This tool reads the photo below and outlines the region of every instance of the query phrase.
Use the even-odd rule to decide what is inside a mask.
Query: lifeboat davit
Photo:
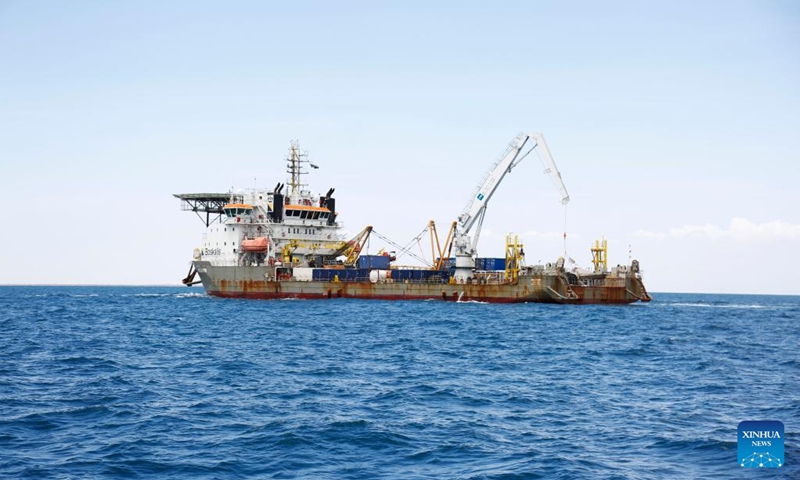
[[[263,253],[267,252],[268,248],[269,242],[267,237],[256,237],[258,238],[243,240],[241,244],[242,250],[245,252],[254,252]]]

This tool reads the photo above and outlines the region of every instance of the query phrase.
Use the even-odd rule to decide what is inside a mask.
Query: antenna
[[[287,157],[287,172],[290,175],[289,184],[290,189],[288,193],[292,196],[300,194],[303,187],[308,185],[301,182],[301,175],[307,174],[309,172],[303,170],[303,164],[306,163],[311,164],[308,158],[308,151],[300,151],[299,142],[296,140],[291,142],[289,157]],[[313,168],[319,168],[313,165],[312,165]]]

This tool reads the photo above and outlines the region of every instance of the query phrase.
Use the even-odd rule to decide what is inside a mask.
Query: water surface
[[[263,301],[214,299],[193,287],[0,287],[0,477],[19,478],[334,478],[357,479],[665,478],[800,477],[798,439],[800,419],[800,297],[768,296],[656,294],[654,302],[623,307],[489,304],[424,301],[297,300]],[[753,472],[737,466],[737,424],[744,420],[781,420],[787,429],[785,467]]]

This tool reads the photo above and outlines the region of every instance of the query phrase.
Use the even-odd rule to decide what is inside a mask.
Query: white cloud
[[[565,232],[547,231],[541,231],[529,230],[522,232],[499,232],[489,229],[483,229],[481,233],[481,240],[500,240],[504,242],[507,235],[518,235],[522,240],[527,239],[536,239],[559,240],[563,238]],[[570,235],[571,238],[580,238],[580,235]]]
[[[717,239],[722,238],[730,238],[740,241],[760,241],[771,240],[800,239],[800,226],[781,221],[776,221],[761,223],[754,223],[746,219],[737,217],[732,219],[727,228],[723,228],[712,224],[700,225],[686,225],[670,229],[668,232],[656,232],[640,230],[636,232],[636,236],[655,239],[674,238],[683,238],[687,237]]]

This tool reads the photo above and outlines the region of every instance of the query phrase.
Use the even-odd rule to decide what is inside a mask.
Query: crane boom
[[[515,165],[515,161],[527,141],[527,136],[520,134],[511,141],[505,151],[492,166],[482,180],[478,187],[476,192],[474,192],[458,219],[458,226],[462,235],[468,234],[476,222],[481,216],[481,214],[504,177]]]
[[[509,144],[505,151],[491,167],[466,205],[458,219],[458,231],[454,241],[456,249],[456,278],[466,278],[474,263],[471,257],[475,254],[481,228],[488,203],[506,175],[537,147],[545,166],[545,173],[549,173],[561,196],[561,203],[565,205],[569,202],[569,195],[542,134],[538,133],[519,133]],[[469,235],[474,227],[475,232],[471,239]]]
[[[565,185],[561,177],[560,172],[556,166],[549,149],[543,136],[541,133],[532,133],[528,135],[537,143],[533,148],[539,147],[539,151],[547,167],[544,173],[549,173],[553,181],[561,196],[561,204],[566,205],[570,199]]]
[[[355,266],[358,259],[364,246],[368,240],[373,228],[372,226],[367,226],[353,238],[347,242],[343,242],[340,248],[333,255],[338,256],[342,255],[346,256],[344,263],[345,266],[350,267]]]

